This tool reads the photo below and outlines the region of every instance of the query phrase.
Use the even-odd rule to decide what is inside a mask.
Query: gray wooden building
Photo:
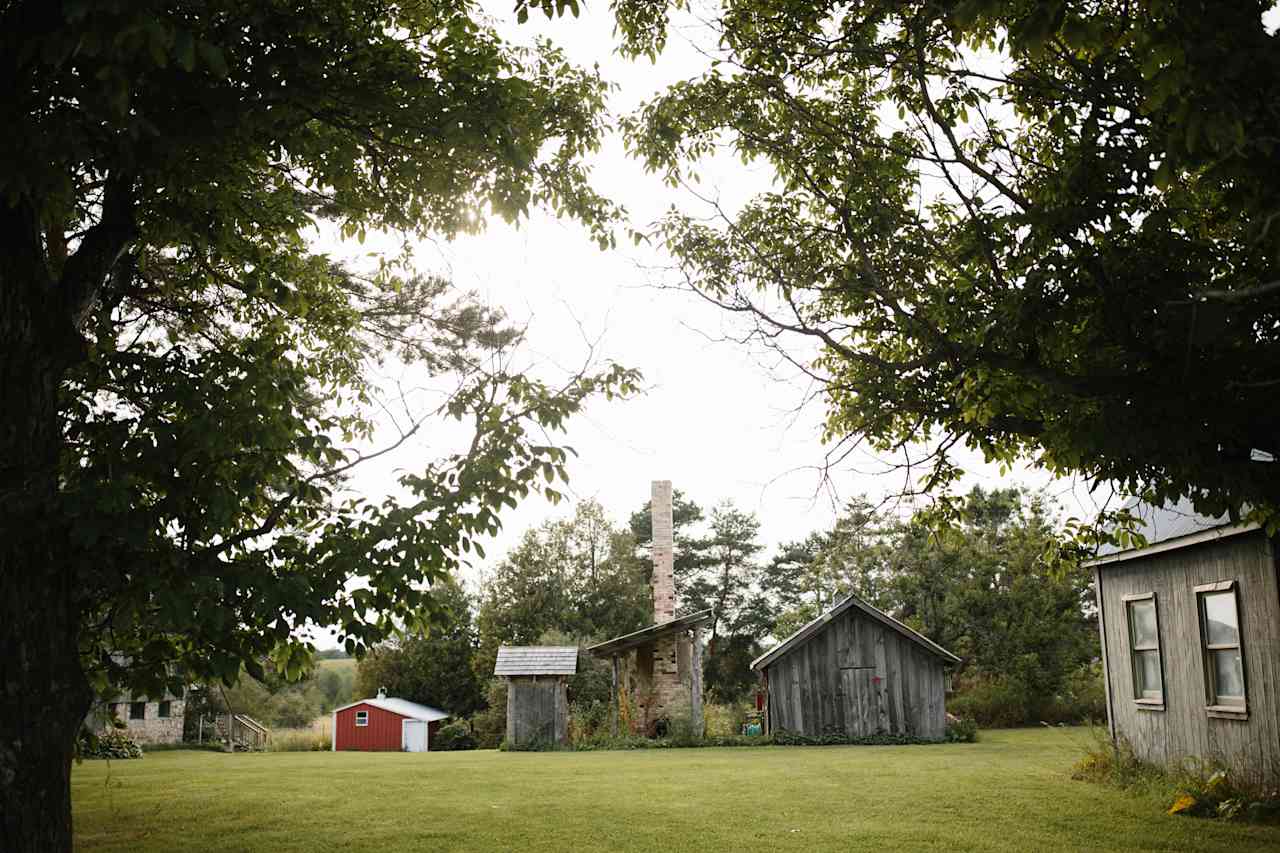
[[[940,740],[945,734],[946,669],[960,662],[959,658],[891,616],[851,595],[752,663],[752,668],[760,673],[766,694],[766,732],[786,731],[811,736],[838,733],[851,737],[892,734]]]
[[[523,746],[535,743],[567,744],[568,740],[568,725],[570,713],[567,692],[568,677],[577,673],[577,647],[551,646],[523,647],[501,646],[498,651],[494,674],[505,678],[508,684],[506,741],[512,746]]]
[[[1089,564],[1094,567],[1111,735],[1128,741],[1141,759],[1164,765],[1190,756],[1221,762],[1249,774],[1280,774],[1280,594],[1276,543],[1255,525],[1202,517],[1186,504],[1156,510],[1142,505],[1129,509],[1143,519],[1145,547],[1107,552]]]

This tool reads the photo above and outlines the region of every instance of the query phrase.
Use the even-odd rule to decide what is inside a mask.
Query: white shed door
[[[405,720],[402,727],[403,735],[403,748],[410,752],[422,752],[428,750],[428,722],[419,720]]]

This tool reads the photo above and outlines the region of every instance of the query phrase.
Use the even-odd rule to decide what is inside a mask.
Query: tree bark
[[[82,668],[78,651],[79,617],[75,575],[58,504],[58,468],[61,443],[57,395],[67,369],[80,355],[79,337],[49,277],[40,239],[31,233],[36,218],[0,204],[0,222],[8,244],[0,253],[0,849],[9,852],[72,850],[70,775],[76,734],[91,705],[92,693]]]

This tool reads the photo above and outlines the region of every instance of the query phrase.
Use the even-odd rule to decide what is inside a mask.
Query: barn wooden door
[[[851,666],[841,668],[841,681],[844,709],[845,730],[849,736],[858,737],[876,734],[879,726],[879,699],[874,667]]]

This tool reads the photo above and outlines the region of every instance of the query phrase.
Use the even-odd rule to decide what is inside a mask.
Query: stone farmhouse
[[[113,716],[125,724],[124,732],[139,744],[165,744],[182,742],[185,720],[185,703],[183,699],[166,693],[162,698],[117,697],[110,701],[99,704],[90,715],[90,727],[100,732],[107,728],[106,722]]]

